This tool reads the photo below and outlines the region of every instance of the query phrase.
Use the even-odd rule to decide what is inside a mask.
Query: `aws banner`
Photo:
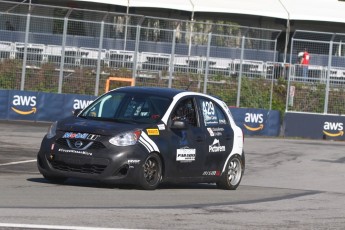
[[[7,90],[0,90],[0,119],[5,119],[7,118],[8,108],[8,101],[9,91]]]
[[[9,91],[8,102],[8,110],[7,119],[14,120],[36,120],[37,111],[38,93],[39,92],[33,92],[13,90]]]
[[[12,90],[12,91],[4,90],[0,92],[0,119],[19,120],[44,121],[54,121],[71,115],[74,109],[83,109],[92,102],[96,97],[92,96],[68,94],[60,94],[36,92]]]
[[[230,108],[232,114],[237,125],[241,127],[245,135],[251,135],[274,136],[278,136],[280,133],[280,115],[279,111],[271,110],[258,109],[244,108]]]
[[[292,113],[286,113],[284,120],[284,135],[288,137],[299,137],[315,139],[324,139],[341,140],[345,140],[344,131],[345,116],[339,116],[310,114]]]

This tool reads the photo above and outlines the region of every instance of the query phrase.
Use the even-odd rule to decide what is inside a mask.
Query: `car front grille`
[[[80,165],[70,164],[60,161],[53,161],[51,162],[50,162],[54,169],[61,170],[61,171],[74,172],[89,174],[100,174],[104,171],[107,166],[108,165],[89,164]]]
[[[70,147],[75,145],[75,142],[79,139],[70,139],[60,138],[56,140],[56,143],[62,146],[71,148]],[[101,149],[106,148],[103,143],[96,141],[94,141],[82,140],[85,146],[89,145],[91,142],[91,145],[86,149]]]
[[[53,168],[59,170],[69,172],[75,172],[87,174],[101,174],[106,168],[109,164],[110,163],[108,159],[104,158],[98,158],[83,156],[74,156],[67,154],[56,154],[53,159],[49,161]]]

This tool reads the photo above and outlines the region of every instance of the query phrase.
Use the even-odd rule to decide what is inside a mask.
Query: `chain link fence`
[[[345,34],[325,33],[310,31],[296,31],[292,37],[290,45],[289,63],[278,63],[277,39],[282,31],[240,26],[226,21],[215,23],[209,20],[195,21],[162,18],[61,7],[55,7],[4,1],[0,1],[0,89],[9,89],[94,95],[99,95],[105,92],[106,81],[110,77],[118,77],[135,79],[135,85],[169,87],[184,89],[216,95],[232,106],[271,109],[308,113],[345,114]],[[300,62],[300,55],[305,49],[310,53],[310,62],[306,69]],[[110,88],[128,85],[128,82],[110,82]]]
[[[251,106],[270,109],[272,105],[273,83],[278,78],[274,74],[274,64],[277,60],[276,41],[281,31],[246,27],[229,24],[216,24],[206,21],[202,22],[146,17],[141,15],[117,14],[106,12],[8,2],[2,1],[0,5],[0,88],[48,92],[99,95],[105,92],[105,87],[108,77],[134,78],[137,86],[155,86],[180,88],[219,96],[231,106]],[[261,94],[259,87],[252,95],[240,92],[244,89],[253,89],[258,86],[258,81],[262,81],[264,91],[270,92]],[[110,89],[129,84],[124,82],[111,82]]]
[[[289,73],[289,90],[287,98],[286,111],[293,111],[311,113],[336,114],[345,114],[345,59],[344,55],[345,49],[342,42],[345,41],[345,34],[323,33],[308,31],[296,31],[292,39],[291,48],[290,61],[291,67]],[[310,55],[310,61],[308,66],[300,65],[300,52],[304,52],[306,49]],[[304,68],[306,68],[306,74],[303,75]]]

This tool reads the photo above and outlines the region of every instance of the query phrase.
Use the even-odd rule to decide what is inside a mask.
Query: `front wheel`
[[[162,163],[160,158],[157,154],[153,153],[146,158],[146,159],[140,171],[139,180],[140,185],[142,189],[149,190],[153,190],[157,188],[160,182],[162,174]]]
[[[218,187],[222,189],[231,190],[236,190],[236,189],[239,185],[241,181],[244,170],[244,166],[240,155],[235,155],[230,158],[226,170],[221,177],[221,179],[217,184]]]

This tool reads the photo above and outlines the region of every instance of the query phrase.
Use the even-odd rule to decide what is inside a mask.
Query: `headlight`
[[[57,121],[53,123],[48,130],[46,137],[49,139],[55,136],[56,135]]]
[[[136,130],[134,131],[133,131],[122,133],[110,139],[109,142],[114,145],[119,146],[128,146],[136,144],[141,134],[141,130]]]

